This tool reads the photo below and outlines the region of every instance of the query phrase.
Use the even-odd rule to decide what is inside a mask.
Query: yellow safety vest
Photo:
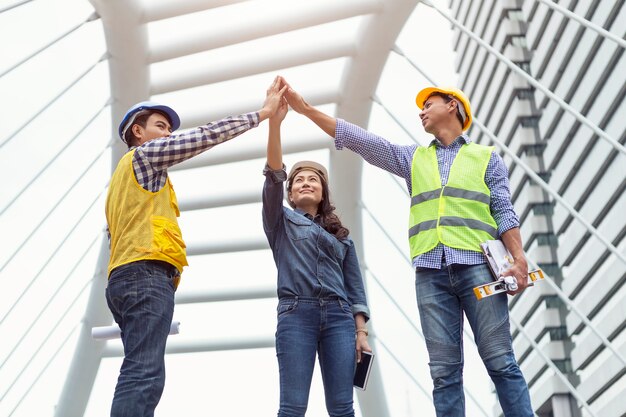
[[[479,244],[487,240],[496,239],[498,235],[497,225],[490,212],[490,191],[484,180],[486,170],[494,148],[471,143],[462,146],[452,164],[447,185],[442,187],[436,155],[436,146],[418,147],[414,153],[412,165],[412,193],[409,226],[409,243],[412,258],[429,251],[440,243],[455,248],[480,252]]]
[[[134,174],[132,163],[135,150],[125,154],[121,159],[111,179],[106,202],[106,215],[111,237],[110,246],[110,261],[108,267],[108,274],[116,267],[140,260],[157,260],[164,261],[174,266],[182,273],[183,267],[187,265],[185,245],[177,220],[180,214],[175,193],[169,178],[163,188],[156,192],[147,191],[138,183]]]

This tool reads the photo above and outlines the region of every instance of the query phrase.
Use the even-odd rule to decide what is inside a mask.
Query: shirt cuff
[[[338,118],[337,119],[335,134],[335,147],[337,150],[341,150],[344,148],[344,144],[346,131],[346,124],[345,120]]]
[[[262,174],[271,179],[273,183],[278,183],[285,182],[287,179],[286,167],[284,163],[281,170],[273,170],[269,167],[267,163],[266,163]]]
[[[498,225],[498,232],[499,236],[501,236],[506,232],[514,228],[519,227],[519,222],[515,221],[515,219],[511,219],[511,220],[504,222],[500,225]]]
[[[369,309],[366,305],[360,304],[353,304],[351,307],[353,315],[359,314],[360,313],[364,315],[365,317],[365,322],[369,321],[370,315]]]
[[[251,128],[258,127],[260,123],[260,114],[257,110],[257,112],[250,113],[246,114],[246,115],[250,121]]]

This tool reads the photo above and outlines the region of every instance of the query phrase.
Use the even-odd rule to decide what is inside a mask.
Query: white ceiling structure
[[[108,410],[121,360],[119,342],[99,343],[90,338],[91,326],[112,324],[104,298],[107,246],[103,234],[103,204],[109,175],[126,148],[117,137],[117,124],[130,104],[150,98],[166,103],[178,110],[185,129],[227,116],[260,109],[267,87],[276,74],[281,74],[311,103],[332,114],[375,131],[400,144],[422,139],[413,98],[428,82],[391,49],[398,45],[443,84],[453,84],[450,48],[449,26],[418,1],[386,0],[320,0],[315,2],[212,0],[29,0],[0,2],[0,36],[17,41],[0,45],[6,61],[0,64],[0,93],[6,98],[1,105],[0,168],[8,181],[0,201],[0,224],[11,238],[0,256],[0,281],[9,287],[0,298],[0,327],[5,341],[0,348],[0,415],[101,416]],[[278,405],[278,372],[273,346],[275,299],[275,268],[260,225],[260,196],[267,130],[264,125],[171,170],[182,210],[181,225],[191,258],[178,294],[175,318],[181,321],[181,333],[168,342],[166,389],[156,415],[265,415],[275,413]],[[420,335],[411,268],[406,261],[406,194],[400,181],[363,164],[353,153],[333,151],[332,141],[304,117],[290,113],[284,125],[283,141],[288,165],[299,159],[316,159],[330,167],[332,196],[359,249],[372,313],[373,344],[378,368],[366,393],[358,395],[357,415],[368,417],[391,415],[434,415],[425,347]],[[486,415],[494,399],[474,348],[467,348],[467,375],[476,375],[477,384],[467,384],[469,415]],[[321,382],[317,374],[312,387],[309,416],[325,415]]]

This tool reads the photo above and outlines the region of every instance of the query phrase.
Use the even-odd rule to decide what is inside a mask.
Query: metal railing
[[[555,10],[569,18],[577,22],[583,26],[596,32],[601,36],[614,42],[618,44],[621,48],[626,48],[626,41],[597,25],[581,17],[567,9],[549,0],[536,0],[539,2]]]
[[[414,322],[385,287],[369,267],[365,265],[366,270],[375,282],[398,311],[420,337],[424,340],[424,336],[420,328],[415,325]],[[382,340],[377,338],[377,340],[409,378],[416,384],[422,393],[432,400],[431,396],[417,379],[411,373],[402,362]],[[485,417],[489,417],[489,413],[484,409],[481,403],[465,385],[463,387],[464,391],[475,405],[477,406]],[[394,241],[390,240],[391,243],[395,245]],[[471,337],[470,340],[474,340]]]
[[[78,131],[48,162],[44,165],[20,191],[0,210],[0,216],[6,212],[23,194],[49,167],[65,152],[72,143],[78,139],[85,130],[101,115],[104,110],[108,108],[112,99],[108,99],[104,104]]]
[[[23,1],[19,1],[11,5],[0,8],[0,13],[2,13],[18,7],[31,2],[35,0],[21,0]]]
[[[514,161],[517,166],[521,167],[532,180],[556,200],[592,234],[603,243],[606,248],[615,255],[626,265],[626,257],[570,204],[564,199],[537,174],[514,153],[508,147],[505,143],[500,140],[478,119],[474,117],[473,123],[481,129],[489,138],[493,142]],[[403,57],[419,72],[430,82],[437,86],[437,83],[430,77],[398,47],[395,45],[393,51]]]
[[[39,54],[52,46],[68,36],[80,28],[87,23],[98,19],[100,17],[94,12],[84,20],[78,24],[66,31],[38,49],[25,57],[8,68],[0,73],[0,78],[11,72]],[[1,12],[4,10],[0,10],[0,14]]]
[[[605,238],[590,224],[568,203],[527,165],[488,129],[479,120],[475,119],[472,121],[495,143],[504,151],[541,187],[558,201],[591,232],[606,245],[609,250],[618,256],[622,261],[626,263],[625,259],[611,243]],[[604,345],[626,366],[626,360],[616,347],[605,336],[601,334],[588,318],[575,305],[550,277],[546,277],[551,286],[558,289],[556,291],[557,295],[574,313],[578,315],[581,319],[601,340]],[[412,65],[418,71],[430,82],[437,86],[437,84],[426,74],[407,56],[401,53]],[[384,108],[387,113],[391,113],[379,99],[375,97],[374,101]],[[394,117],[393,120],[401,126],[404,130],[408,132],[408,130],[402,126],[400,121]],[[394,243],[395,248],[402,252],[395,242]],[[382,225],[378,224],[382,230]],[[610,249],[613,247],[614,251]]]
[[[98,155],[94,158],[92,160],[72,184],[47,212],[29,234],[7,258],[0,268],[0,272],[6,268],[6,267],[12,260],[25,246],[34,236],[39,229],[43,226],[47,219],[61,204],[81,181],[90,169],[95,165],[98,160],[104,156],[106,151],[111,147],[113,142],[111,140],[104,149],[102,149]],[[0,325],[4,319],[4,318],[0,321]]]
[[[490,53],[496,56],[499,61],[503,63],[512,71],[524,79],[531,85],[546,95],[574,117],[581,123],[588,127],[597,135],[611,144],[617,150],[626,156],[626,148],[616,140],[610,136],[594,123],[555,94],[498,51],[462,24],[428,0],[423,0],[422,3],[434,9],[454,26],[471,38]]]
[[[54,97],[38,110],[26,121],[0,142],[0,149],[1,149],[18,135],[22,130],[36,119],[63,96],[73,87],[93,70],[102,62],[108,59],[108,53],[104,53],[98,60],[98,61],[89,67],[69,84],[65,87]]]
[[[102,234],[98,233],[68,273],[61,284],[42,309],[35,319],[33,319],[30,325],[8,355],[5,358],[0,366],[0,370],[11,357],[42,316],[44,312],[60,292],[63,287],[94,246],[96,242],[99,242]],[[36,357],[50,339],[70,311],[91,283],[93,278],[85,282],[83,286],[71,302],[70,302],[53,327],[49,330],[47,335],[43,338],[43,342],[39,344],[37,350],[31,355],[31,359],[14,378],[0,398],[0,401],[2,401],[32,363],[32,358]]]

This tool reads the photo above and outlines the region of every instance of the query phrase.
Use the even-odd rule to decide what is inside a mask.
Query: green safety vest
[[[452,164],[447,185],[442,187],[436,155],[436,146],[418,147],[414,153],[412,165],[412,193],[409,224],[409,239],[411,258],[427,252],[436,247],[440,242],[449,247],[480,252],[480,242],[498,238],[497,225],[490,212],[490,191],[484,180],[486,170],[494,148],[470,143],[462,146]]]

